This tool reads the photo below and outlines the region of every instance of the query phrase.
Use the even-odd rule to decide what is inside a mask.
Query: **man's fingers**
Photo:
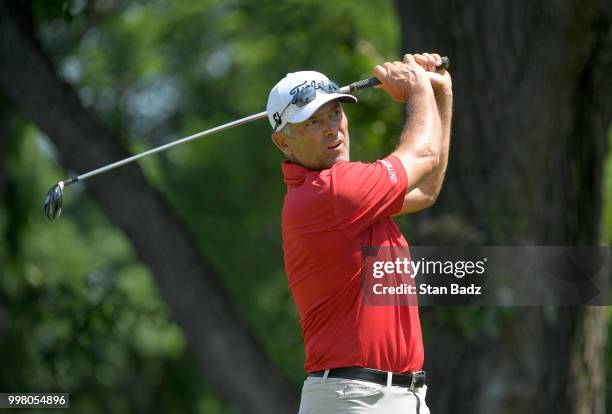
[[[440,55],[435,53],[430,54],[434,57],[436,67],[440,66],[442,63],[442,59]]]
[[[442,65],[442,58],[440,54],[436,53],[422,53],[418,54],[403,54],[403,62],[406,63],[409,61],[410,57],[413,57],[416,61],[416,62],[420,64],[425,63],[423,59],[425,58],[428,62],[432,64],[436,67]]]
[[[410,63],[414,62],[414,58],[412,54],[405,54],[403,57],[402,63]]]
[[[435,71],[436,69],[436,63],[435,58],[432,54],[426,53],[422,54],[426,57],[427,61],[427,65],[426,70],[431,71]]]
[[[427,71],[437,71],[438,66],[442,65],[442,59],[439,54],[431,53],[424,53],[420,54],[413,54],[414,61]],[[408,55],[404,55],[405,60]]]
[[[377,65],[374,69],[374,75],[382,82],[386,79],[387,75],[387,69],[380,65]]]
[[[407,54],[405,55],[404,56],[404,63],[412,64],[416,63],[415,59],[412,54]]]
[[[420,54],[414,54],[413,57],[416,63],[417,63],[425,69],[427,70],[427,66],[428,62],[427,58],[424,55]]]

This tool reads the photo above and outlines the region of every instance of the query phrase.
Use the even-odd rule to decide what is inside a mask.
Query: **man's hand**
[[[391,97],[400,102],[406,102],[411,96],[425,93],[432,88],[432,81],[428,82],[429,77],[423,65],[419,64],[412,55],[408,54],[404,56],[404,61],[386,62],[382,65],[379,65],[374,68],[374,74],[381,82],[381,88],[385,90]]]
[[[416,63],[417,63],[426,71],[431,83],[435,96],[444,95],[452,95],[452,80],[449,72],[445,69],[436,69],[443,62],[439,54],[422,53],[420,54],[409,55],[409,54],[404,55],[404,63],[412,57]]]

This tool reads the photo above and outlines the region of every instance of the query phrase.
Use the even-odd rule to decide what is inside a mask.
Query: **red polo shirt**
[[[361,261],[361,248],[367,246],[396,246],[407,247],[407,243],[390,216],[401,210],[407,187],[407,177],[400,160],[393,155],[374,163],[340,162],[323,171],[311,171],[299,165],[283,162],[283,174],[287,189],[282,214],[283,246],[288,283],[299,312],[306,353],[305,371],[312,372],[338,367],[360,366],[398,373],[421,370],[423,362],[423,348],[418,308],[414,306],[367,306],[362,303],[360,283]]]

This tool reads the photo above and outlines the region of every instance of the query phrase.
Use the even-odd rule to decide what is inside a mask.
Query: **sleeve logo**
[[[390,180],[393,184],[397,183],[397,176],[392,164],[389,161],[385,160],[381,160],[381,162],[386,168],[388,172]]]

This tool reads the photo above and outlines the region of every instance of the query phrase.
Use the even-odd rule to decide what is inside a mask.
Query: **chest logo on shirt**
[[[396,182],[397,184],[397,176],[392,164],[389,161],[385,160],[381,160],[382,164],[386,167],[390,178],[390,181],[395,184]]]

